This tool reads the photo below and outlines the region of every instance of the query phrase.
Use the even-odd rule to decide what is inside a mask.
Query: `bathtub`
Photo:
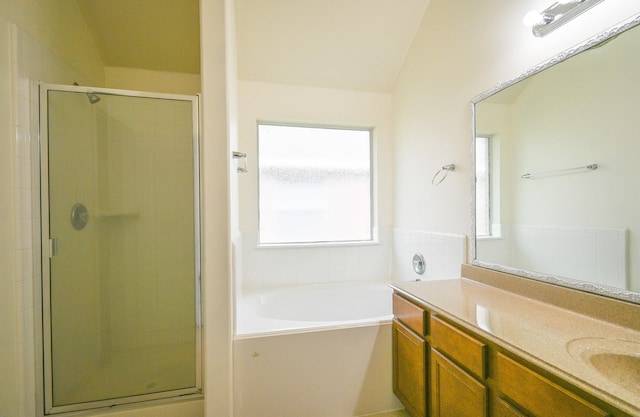
[[[316,417],[359,416],[388,412],[402,409],[402,405],[392,393],[392,347],[391,340],[392,292],[387,283],[349,283],[300,286],[264,291],[245,292],[237,299],[236,334],[233,343],[234,403],[235,417],[289,417],[312,416]]]
[[[392,291],[386,282],[346,283],[305,285],[258,291],[244,291],[238,298],[236,306],[236,337],[252,336],[257,334],[297,332],[328,328],[349,327],[388,322],[392,319]]]

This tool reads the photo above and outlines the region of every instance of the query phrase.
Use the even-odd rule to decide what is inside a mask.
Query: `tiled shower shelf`
[[[136,217],[140,215],[140,210],[130,209],[131,210],[125,209],[119,210],[104,210],[98,211],[97,218],[122,217]]]

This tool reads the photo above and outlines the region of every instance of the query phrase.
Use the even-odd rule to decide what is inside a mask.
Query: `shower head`
[[[101,100],[101,99],[97,94],[90,92],[87,93],[87,94],[89,101],[91,104],[95,104]]]
[[[90,91],[86,93],[89,100],[90,104],[94,104],[98,103],[101,99],[99,96],[91,91]],[[78,86],[80,85],[76,82],[74,82],[73,85]]]

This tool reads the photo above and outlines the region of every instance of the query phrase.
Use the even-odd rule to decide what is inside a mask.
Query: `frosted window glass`
[[[259,124],[258,128],[259,146],[259,188],[260,244],[362,241],[372,240],[371,221],[371,130],[363,130]]]

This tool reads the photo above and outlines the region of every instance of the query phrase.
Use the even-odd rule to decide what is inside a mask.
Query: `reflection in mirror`
[[[638,16],[537,67],[515,80],[475,98],[473,102],[476,173],[474,230],[475,258],[473,264],[640,303],[640,158],[640,112],[638,75],[640,71],[640,28],[634,28],[640,21]]]

